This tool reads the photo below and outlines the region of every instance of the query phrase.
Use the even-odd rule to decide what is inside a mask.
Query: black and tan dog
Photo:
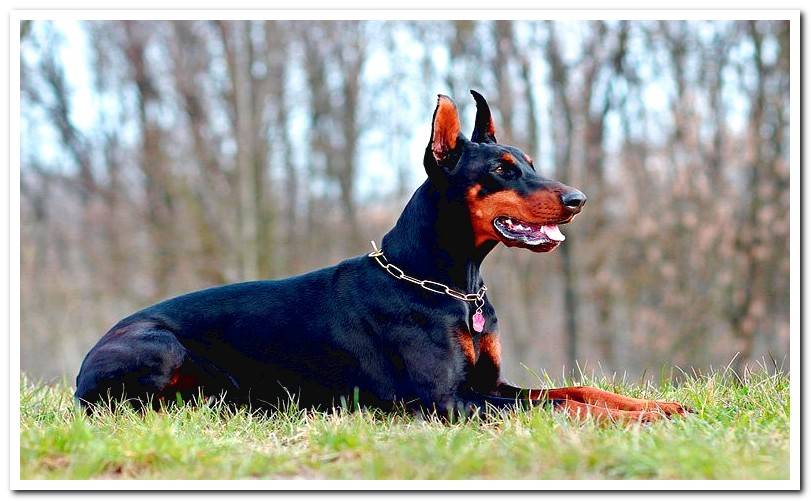
[[[565,239],[558,226],[570,222],[587,201],[583,192],[538,175],[529,156],[513,146],[498,145],[489,107],[483,97],[472,90],[477,106],[475,127],[470,141],[461,134],[458,112],[451,98],[439,96],[424,162],[428,179],[418,188],[394,226],[383,238],[381,250],[320,270],[282,280],[246,282],[197,291],[153,305],[118,322],[87,354],[77,378],[76,398],[85,406],[123,395],[137,404],[199,395],[223,395],[229,403],[272,406],[293,396],[302,406],[325,408],[347,400],[387,409],[399,403],[421,409],[456,410],[548,403],[571,414],[606,419],[647,421],[686,412],[680,404],[629,398],[589,387],[536,390],[515,388],[500,378],[501,359],[496,315],[479,272],[483,259],[499,243],[540,252],[552,251]]]

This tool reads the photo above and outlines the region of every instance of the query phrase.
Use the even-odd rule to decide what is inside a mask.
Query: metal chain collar
[[[482,285],[481,289],[477,293],[465,294],[453,289],[448,286],[441,283],[429,280],[420,280],[405,274],[403,270],[393,264],[388,262],[384,254],[382,249],[378,249],[375,242],[371,240],[371,244],[374,250],[367,256],[376,260],[378,264],[390,274],[396,278],[418,285],[424,289],[439,294],[444,294],[459,300],[474,303],[479,311],[484,304],[484,296],[487,290],[486,285]]]

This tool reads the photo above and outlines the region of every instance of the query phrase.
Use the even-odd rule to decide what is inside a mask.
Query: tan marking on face
[[[524,152],[524,157],[527,162],[527,163],[532,164],[533,161],[531,157],[525,153]]]
[[[511,190],[502,190],[483,197],[478,196],[482,185],[476,184],[469,189],[466,196],[474,235],[474,245],[478,247],[488,241],[500,241],[501,237],[494,228],[492,222],[497,216],[509,216],[532,224],[547,224],[558,221],[564,218],[564,210],[560,200],[560,195],[556,189],[543,189],[535,192],[526,198]]]
[[[503,161],[511,164],[516,165],[516,162],[514,157],[509,153],[506,152],[502,154],[501,159]]]

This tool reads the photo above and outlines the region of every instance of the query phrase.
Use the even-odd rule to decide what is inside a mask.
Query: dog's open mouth
[[[520,246],[543,252],[549,251],[557,247],[565,238],[557,224],[547,225],[543,225],[521,221],[513,217],[505,216],[499,216],[493,220],[493,225],[501,236],[504,243],[510,246]]]

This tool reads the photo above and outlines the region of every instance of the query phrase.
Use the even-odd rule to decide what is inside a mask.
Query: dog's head
[[[522,247],[537,252],[547,252],[556,248],[565,239],[558,226],[569,222],[581,211],[587,197],[580,191],[553,180],[546,179],[537,173],[530,157],[517,147],[497,144],[495,127],[488,104],[480,94],[470,90],[478,106],[474,130],[470,140],[463,136],[456,106],[451,98],[440,94],[434,113],[430,141],[425,151],[424,165],[431,181],[450,196],[463,199],[468,209],[475,245],[479,247],[488,243],[501,242],[508,246]]]

